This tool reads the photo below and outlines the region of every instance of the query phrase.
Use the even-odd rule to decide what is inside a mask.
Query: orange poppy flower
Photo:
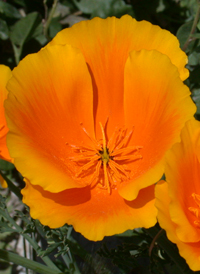
[[[11,161],[11,157],[10,157],[6,143],[6,138],[8,131],[8,129],[5,117],[4,102],[7,97],[8,90],[7,92],[6,87],[7,82],[11,77],[11,71],[8,67],[4,65],[0,65],[0,158],[9,161]]]
[[[200,122],[193,120],[187,122],[185,128],[183,129],[181,137],[182,139],[181,143],[175,144],[167,156],[166,175],[166,182],[162,181],[156,186],[156,206],[158,209],[158,220],[162,228],[166,230],[168,238],[177,245],[181,256],[185,258],[187,263],[193,271],[200,270],[200,213],[200,152]]]
[[[9,150],[17,168],[26,179],[26,188],[22,190],[24,203],[30,206],[31,217],[38,219],[44,224],[54,228],[68,223],[90,240],[100,240],[105,236],[142,226],[148,228],[156,223],[156,210],[154,206],[154,184],[163,174],[164,157],[166,152],[179,138],[180,131],[186,121],[191,118],[195,111],[195,106],[190,98],[190,92],[182,81],[188,76],[188,72],[184,67],[187,60],[186,56],[180,49],[177,39],[170,33],[146,22],[138,22],[129,16],[125,16],[120,19],[113,18],[103,19],[97,18],[79,23],[68,29],[61,31],[49,45],[38,53],[27,56],[13,71],[13,77],[8,83],[9,97],[6,103],[6,108],[10,132],[8,138]]]

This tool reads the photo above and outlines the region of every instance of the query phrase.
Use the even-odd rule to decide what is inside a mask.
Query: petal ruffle
[[[166,230],[167,235],[170,241],[171,241],[176,244],[179,250],[180,255],[184,258],[186,259],[186,261],[190,267],[193,271],[196,271],[200,269],[200,242],[192,243],[188,242],[188,243],[183,242],[177,237],[176,230],[177,227],[175,223],[172,222],[169,212],[169,208],[170,200],[168,190],[168,185],[166,182],[162,181],[156,185],[155,197],[156,195],[156,202],[155,204],[158,210],[158,220],[161,227]]]
[[[187,120],[191,119],[196,110],[196,108],[190,97],[190,92],[187,86],[181,81],[177,68],[173,65],[168,57],[155,50],[149,51],[144,50],[140,51],[132,51],[128,59],[125,67],[124,100],[125,125],[129,128],[134,126],[134,131],[130,145],[143,146],[140,152],[142,159],[133,163],[132,168],[134,176],[132,182],[128,181],[120,186],[120,194],[126,199],[131,200],[135,198],[140,189],[154,183],[160,179],[164,170],[164,158],[166,151],[170,149],[173,144],[179,140],[180,136],[180,132]]]
[[[11,162],[12,160],[9,153],[6,142],[6,138],[8,131],[8,129],[5,117],[4,102],[7,97],[8,92],[6,88],[6,85],[9,79],[11,78],[12,74],[10,68],[4,65],[0,65],[0,158]]]
[[[194,222],[197,219],[188,208],[199,208],[192,197],[193,193],[200,195],[200,187],[199,183],[200,179],[200,163],[198,159],[200,155],[198,144],[200,140],[200,122],[193,119],[188,121],[182,132],[181,137],[182,142],[174,145],[171,151],[167,155],[166,177],[169,184],[169,195],[171,199],[170,206],[170,215],[172,220],[176,225],[176,233],[178,237],[181,241],[188,242],[195,242],[200,241],[200,233],[199,228],[195,227]]]
[[[145,21],[138,22],[126,14],[120,19],[113,17],[105,19],[95,18],[88,21],[83,21],[71,27],[61,31],[57,35],[49,44],[69,44],[80,49],[83,54],[85,59],[88,64],[93,77],[94,99],[94,112],[95,120],[104,124],[109,116],[108,130],[108,134],[111,134],[115,128],[114,124],[118,123],[118,126],[123,126],[123,105],[120,103],[123,102],[123,95],[121,91],[123,90],[123,83],[124,67],[130,51],[134,50],[138,51],[142,49],[150,50],[154,49],[168,56],[173,64],[177,67],[182,81],[188,77],[188,70],[184,67],[187,61],[187,55],[180,49],[178,39],[169,32],[151,24]],[[96,127],[98,138],[101,133],[97,123]]]
[[[156,216],[157,212],[154,203],[154,186],[151,186],[143,190],[141,190],[136,200],[132,201],[126,201],[118,194],[117,190],[114,190],[111,195],[99,188],[90,189],[89,187],[65,190],[65,191],[58,193],[52,193],[45,191],[39,186],[34,186],[27,182],[26,183],[26,187],[22,190],[23,198],[23,202],[30,206],[30,212],[32,217],[40,220],[42,224],[50,226],[52,228],[60,227],[66,223],[74,225],[75,230],[81,233],[87,238],[94,241],[102,240],[104,236],[109,236],[117,233],[121,233],[128,229],[133,229],[139,227],[148,227],[153,226],[156,222]]]
[[[8,143],[11,155],[15,160],[15,164],[18,170],[35,185],[40,185],[45,189],[53,192],[57,192],[74,187],[84,187],[88,182],[75,180],[71,175],[73,167],[68,157],[70,148],[69,144],[87,145],[89,139],[85,133],[83,127],[89,132],[90,136],[94,136],[93,107],[93,95],[91,78],[81,51],[68,45],[64,46],[58,45],[43,49],[38,53],[30,55],[23,59],[18,66],[13,72],[13,77],[8,84],[9,95],[5,105],[8,121],[8,126],[10,130],[8,137]]]

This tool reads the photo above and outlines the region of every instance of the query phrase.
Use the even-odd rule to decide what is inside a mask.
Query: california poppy
[[[200,208],[200,164],[200,122],[193,119],[187,122],[185,127],[182,132],[181,139],[181,143],[178,143],[173,146],[171,151],[167,154],[166,177],[166,182],[162,181],[156,186],[156,206],[158,209],[158,220],[162,228],[166,230],[168,238],[177,245],[181,256],[185,258],[187,263],[193,271],[200,270],[200,259],[199,255],[200,251],[200,214],[199,216]]]
[[[7,97],[7,94],[8,92],[6,88],[6,85],[8,81],[11,77],[11,72],[10,68],[4,65],[0,65],[0,158],[4,160],[11,161],[11,158],[9,154],[6,142],[6,138],[8,131],[8,129],[5,117],[4,102]]]
[[[8,140],[9,150],[17,168],[25,178],[26,186],[22,191],[24,203],[29,204],[31,216],[38,219],[44,224],[54,228],[68,223],[73,225],[75,229],[91,240],[100,240],[105,236],[142,226],[148,228],[156,223],[156,210],[154,206],[154,183],[159,180],[163,173],[165,152],[179,139],[180,131],[186,121],[191,118],[195,111],[195,106],[190,98],[189,89],[181,82],[189,75],[185,66],[188,57],[180,50],[178,40],[170,33],[146,22],[138,22],[129,16],[125,16],[119,19],[113,17],[105,19],[96,18],[76,24],[71,28],[61,31],[52,42],[39,52],[25,57],[13,72],[13,78],[8,82],[9,95],[6,105],[6,109],[9,129]]]

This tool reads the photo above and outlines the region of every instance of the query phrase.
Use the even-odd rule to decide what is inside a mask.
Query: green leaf
[[[195,51],[191,52],[191,54],[189,54],[188,59],[188,65],[190,66],[194,66],[199,65],[200,61],[200,51],[199,53],[196,49]]]
[[[9,31],[6,21],[5,21],[1,19],[0,20],[0,38],[1,40],[5,40],[9,38]]]
[[[98,17],[105,18],[113,15],[118,16],[120,16],[127,13],[132,10],[132,7],[129,5],[125,4],[125,2],[121,0],[95,0],[97,1],[89,0],[83,0],[77,1],[79,0],[73,0],[74,4],[84,13],[89,14],[91,14],[91,17],[100,16]]]
[[[192,8],[195,10],[196,6],[196,0],[181,0],[180,3],[180,5],[181,7]]]
[[[59,242],[55,242],[57,243],[52,244],[49,246],[48,246],[46,250],[41,250],[39,253],[38,251],[38,256],[42,257],[47,256],[50,254],[62,244]]]
[[[188,38],[189,37],[193,22],[194,21],[189,21],[191,22],[188,22],[182,25],[178,30],[176,35],[180,43],[180,47],[183,48],[184,45]]]
[[[41,17],[40,16],[37,12],[35,12],[28,14],[28,15],[17,22],[14,26],[10,34],[10,38],[12,42],[13,43],[18,46],[23,46],[24,43],[29,40],[37,27],[41,21]]]
[[[33,261],[29,259],[24,258],[14,253],[1,249],[0,250],[0,258],[6,261],[15,263],[15,264],[23,266],[26,268],[31,269],[38,273],[43,274],[62,274],[62,272],[58,270],[53,269],[40,263]]]
[[[70,8],[68,6],[64,5],[59,2],[58,2],[56,6],[56,9],[54,14],[54,18],[57,17],[61,16],[61,18],[63,18],[70,14]]]
[[[14,229],[5,222],[0,221],[0,231],[1,233],[8,232],[16,232],[16,230]],[[1,216],[1,212],[0,210],[0,214]]]
[[[8,3],[1,1],[0,2],[0,15],[2,14],[4,16],[10,18],[20,19],[21,17],[20,13],[19,12],[15,7]]]
[[[16,63],[18,63],[20,59],[23,48],[23,45],[33,37],[34,33],[38,26],[41,22],[41,17],[38,12],[34,12],[29,14],[28,15],[17,22],[12,29],[11,34],[10,32],[10,37],[13,47],[15,55]]]
[[[0,174],[7,183],[10,190],[14,193],[15,193],[16,196],[21,200],[22,198],[22,194],[20,193],[20,189],[16,186],[14,184],[0,169]]]
[[[47,40],[45,36],[44,35],[43,30],[43,26],[42,21],[36,28],[32,34],[32,38],[33,38],[40,43],[41,46],[44,46],[47,42]]]
[[[23,7],[27,7],[26,6],[25,0],[14,0],[14,3],[19,5]]]
[[[192,34],[192,37],[199,39],[200,39],[200,33],[196,33]]]
[[[0,170],[9,171],[15,168],[13,164],[4,160],[0,159]]]
[[[56,34],[61,30],[62,30],[62,27],[57,18],[53,18],[49,26],[49,37],[51,38],[55,37]]]
[[[0,213],[2,208],[4,211],[6,208],[6,198],[0,194]]]

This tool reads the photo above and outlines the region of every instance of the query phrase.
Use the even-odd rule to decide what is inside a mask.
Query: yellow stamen
[[[105,130],[101,123],[99,122],[102,134],[102,139],[98,141],[90,136],[86,129],[81,125],[83,130],[91,142],[91,146],[80,146],[67,144],[71,149],[73,155],[67,158],[74,163],[75,167],[75,178],[82,180],[84,177],[93,188],[95,184],[103,186],[101,188],[107,189],[109,194],[111,194],[111,190],[116,187],[117,184],[131,179],[132,172],[129,168],[129,164],[137,160],[142,159],[142,157],[139,153],[141,146],[127,146],[132,136],[133,129],[127,133],[127,129],[123,128],[116,128],[108,142],[106,138]]]
[[[194,200],[194,201],[196,205],[196,207],[189,207],[188,209],[193,215],[194,216],[196,217],[196,220],[193,221],[195,222],[193,222],[196,227],[199,228],[200,228],[200,219],[199,221],[200,217],[200,195],[199,195],[195,193],[194,193],[191,195]]]

